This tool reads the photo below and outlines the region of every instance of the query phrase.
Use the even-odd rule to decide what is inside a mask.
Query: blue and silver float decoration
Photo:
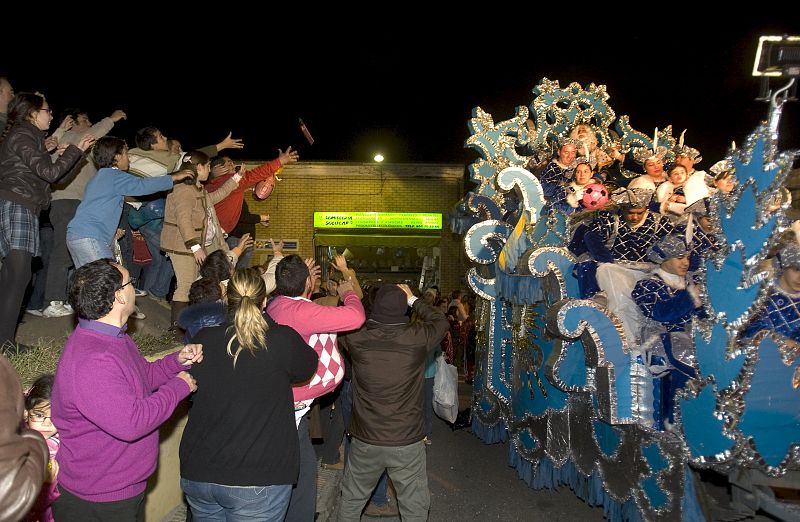
[[[646,135],[631,128],[628,116],[615,117],[604,86],[571,84],[565,88],[545,78],[536,87],[530,109],[519,106],[511,119],[497,123],[479,107],[474,110],[467,145],[480,154],[469,170],[476,185],[451,215],[451,229],[464,235],[465,251],[474,264],[466,279],[479,298],[476,314],[477,345],[472,407],[472,431],[486,443],[509,442],[509,459],[521,478],[534,488],[568,486],[591,505],[601,505],[610,520],[702,520],[691,468],[756,468],[773,477],[800,467],[800,396],[792,383],[800,352],[777,335],[762,332],[745,344],[738,339],[745,323],[773,284],[759,270],[775,237],[786,228],[785,205],[776,205],[794,155],[776,153],[774,135],[766,125],[757,128],[742,148],[729,154],[740,184],[730,197],[715,196],[710,215],[723,234],[725,246],[706,262],[706,299],[710,320],[693,328],[698,378],[676,397],[676,424],[669,433],[653,430],[652,378],[626,339],[620,319],[595,301],[580,299],[572,269],[576,260],[566,247],[570,235],[567,218],[556,211],[543,216],[542,186],[528,168],[550,159],[555,142],[579,124],[591,124],[601,146],[613,146],[623,152],[653,144]],[[669,125],[658,134],[658,144],[675,148]]]

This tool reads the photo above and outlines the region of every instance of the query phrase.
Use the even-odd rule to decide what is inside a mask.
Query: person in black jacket
[[[243,518],[268,521],[282,521],[288,508],[292,486],[297,480],[299,468],[299,451],[291,384],[308,381],[318,367],[317,353],[290,327],[278,325],[262,311],[266,301],[266,286],[257,269],[235,271],[228,285],[228,321],[222,325],[202,329],[194,338],[205,347],[203,365],[193,367],[192,373],[199,385],[180,446],[181,485],[195,518]]]
[[[94,141],[94,136],[87,134],[75,145],[70,145],[64,148],[59,158],[53,162],[45,146],[45,132],[49,127],[52,120],[52,111],[44,97],[38,94],[18,93],[9,105],[8,121],[0,147],[0,257],[2,264],[0,271],[0,287],[5,292],[0,302],[0,348],[15,347],[15,332],[18,317],[25,290],[31,278],[31,258],[39,255],[39,212],[50,206],[50,184],[57,181],[71,171],[83,157],[83,153]]]

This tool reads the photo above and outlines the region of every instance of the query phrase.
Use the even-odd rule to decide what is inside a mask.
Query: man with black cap
[[[341,344],[351,355],[353,370],[353,415],[349,431],[353,438],[343,483],[340,521],[357,521],[383,471],[387,470],[396,490],[402,520],[426,520],[430,504],[427,480],[423,417],[424,387],[424,364],[428,353],[436,349],[450,325],[442,311],[414,297],[408,285],[384,285],[377,291],[369,319],[360,330],[341,339]],[[417,320],[410,322],[407,313],[409,305],[416,312]]]

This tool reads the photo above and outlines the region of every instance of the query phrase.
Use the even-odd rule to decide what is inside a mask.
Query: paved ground
[[[26,313],[23,317],[17,331],[17,342],[24,344],[34,344],[40,338],[64,338],[72,331],[74,324],[73,315],[59,318],[47,318],[34,316]],[[130,333],[140,332],[160,336],[170,326],[170,311],[166,303],[157,301],[147,297],[138,297],[136,301],[140,309],[147,317],[143,320],[129,319],[128,325]]]

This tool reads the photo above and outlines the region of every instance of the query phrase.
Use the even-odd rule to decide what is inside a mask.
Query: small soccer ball
[[[254,198],[257,200],[264,200],[270,195],[273,190],[275,181],[274,180],[274,176],[270,176],[270,177],[257,183],[254,189]]]
[[[585,187],[582,199],[583,206],[588,209],[595,209],[603,207],[608,202],[608,192],[604,185],[597,183],[593,183]]]

